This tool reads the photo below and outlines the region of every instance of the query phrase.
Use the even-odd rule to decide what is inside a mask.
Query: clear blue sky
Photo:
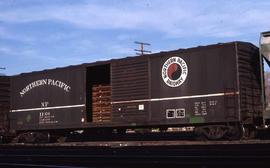
[[[19,73],[45,69],[101,60],[135,55],[134,49],[138,47],[132,42],[137,41],[144,41],[152,44],[146,49],[156,52],[181,48],[185,48],[221,42],[227,42],[236,40],[241,41],[247,41],[258,45],[259,35],[260,32],[270,30],[270,0],[210,0],[173,0],[0,0],[0,67],[6,67],[6,70],[0,70],[0,73],[11,75]]]

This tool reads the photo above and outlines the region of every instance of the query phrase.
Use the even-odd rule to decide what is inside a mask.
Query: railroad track
[[[2,145],[0,149],[0,166],[19,167],[129,167],[178,167],[182,166],[191,167],[243,167],[265,167],[267,164],[270,165],[270,141],[265,141],[256,140],[252,141],[209,142],[170,141],[156,142],[99,142],[72,143],[58,144],[41,144],[37,145],[25,144]]]

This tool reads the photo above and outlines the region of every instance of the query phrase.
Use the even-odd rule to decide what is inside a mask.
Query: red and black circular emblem
[[[185,80],[187,76],[188,72],[188,68],[186,63],[182,58],[178,57],[169,57],[171,58],[167,59],[163,65],[162,70],[162,76],[163,80],[168,86],[173,87],[177,87],[181,85]]]
[[[168,77],[172,80],[176,80],[181,76],[182,72],[182,70],[179,64],[174,63],[172,64],[168,67],[167,73]]]

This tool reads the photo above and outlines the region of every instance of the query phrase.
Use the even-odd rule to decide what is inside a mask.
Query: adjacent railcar
[[[9,128],[9,117],[8,117],[10,106],[10,78],[7,76],[0,76],[0,135],[4,135],[8,132]]]
[[[263,100],[263,94],[260,75],[262,70],[262,63],[258,48],[250,43],[240,42],[226,43],[172,51],[135,57],[130,57],[119,59],[80,65],[22,74],[11,77],[11,109],[10,114],[11,128],[20,132],[63,130],[70,131],[78,129],[91,130],[104,128],[121,129],[144,127],[165,129],[169,127],[195,126],[197,134],[212,139],[216,139],[228,136],[240,138],[242,127],[251,128],[262,124]]]

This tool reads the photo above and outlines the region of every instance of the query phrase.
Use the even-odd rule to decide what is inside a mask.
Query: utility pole
[[[136,41],[133,43],[138,44],[140,45],[140,49],[134,49],[135,51],[139,51],[135,53],[138,55],[144,55],[146,53],[151,53],[151,51],[144,50],[144,47],[145,45],[150,46],[150,44],[148,43],[140,42]],[[138,53],[139,52],[141,53]]]

